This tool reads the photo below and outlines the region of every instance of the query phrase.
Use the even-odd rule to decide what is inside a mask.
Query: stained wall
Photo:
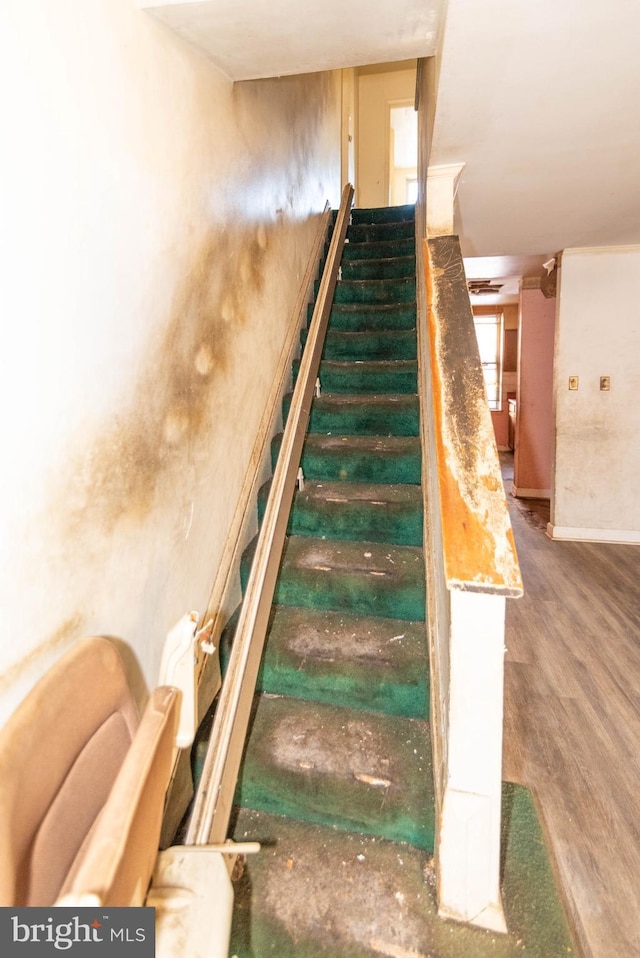
[[[555,353],[555,464],[550,532],[554,537],[640,543],[640,499],[638,495],[638,473],[640,462],[640,405],[637,398],[640,387],[640,246],[564,250],[562,258]],[[610,390],[600,390],[600,377],[609,377]],[[569,389],[569,377],[578,377],[578,389]]]
[[[340,183],[340,75],[328,73],[231,85],[202,55],[127,0],[6,1],[0,12],[1,95],[5,134],[1,166],[2,351],[3,467],[0,476],[0,722],[52,660],[83,634],[110,634],[126,642],[147,684],[155,681],[163,636],[184,611],[204,609],[236,504],[325,200],[338,203]]]

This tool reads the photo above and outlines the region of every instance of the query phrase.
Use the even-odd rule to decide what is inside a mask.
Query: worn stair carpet
[[[314,401],[302,461],[304,485],[295,495],[236,797],[234,838],[262,841],[262,854],[246,861],[236,875],[236,904],[230,954],[243,958],[292,958],[389,956],[393,958],[436,958],[520,954],[553,956],[567,953],[568,940],[557,902],[543,881],[537,904],[547,923],[545,950],[535,950],[531,922],[514,918],[514,933],[504,937],[440,921],[435,914],[433,862],[434,804],[429,723],[429,691],[416,337],[416,282],[413,207],[353,211],[320,368],[321,394]],[[233,637],[236,615],[225,631],[221,650],[224,668]],[[244,554],[241,575],[245,588],[256,542]],[[198,776],[206,744],[202,740],[194,756]],[[259,496],[259,517],[263,515],[269,483]],[[280,448],[281,435],[272,443],[274,465]],[[507,850],[506,866],[520,875]],[[526,813],[528,797],[515,794]]]

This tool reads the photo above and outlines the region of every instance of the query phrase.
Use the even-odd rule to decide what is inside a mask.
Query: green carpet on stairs
[[[347,707],[315,703],[294,697],[263,695],[257,698],[250,741],[247,748],[237,792],[237,803],[243,806],[343,829],[409,843],[427,850],[433,849],[434,807],[431,762],[431,746],[427,723],[422,720],[356,710]]]
[[[303,490],[297,490],[288,528],[289,535],[310,536],[326,539],[372,540],[392,544],[421,546],[423,537],[422,491],[420,487],[406,484],[362,483],[350,483],[307,480]],[[259,491],[258,504],[258,521],[262,521],[271,485],[269,480]]]
[[[234,829],[235,840],[257,839],[263,842],[261,854],[247,858],[234,877],[236,898],[230,954],[241,958],[381,958],[569,958],[576,953],[558,896],[530,791],[520,785],[503,784],[502,885],[508,935],[502,935],[467,925],[441,920],[436,913],[434,860],[412,846],[245,809],[239,810]]]
[[[419,403],[417,393],[414,207],[353,210],[319,373],[320,395],[314,398],[301,461],[305,481],[294,497],[235,801],[233,837],[262,841],[263,849],[236,878],[236,903],[231,954],[243,958],[375,958],[467,958],[526,954],[548,958],[566,954],[569,946],[529,793],[507,785],[505,795],[504,874],[507,902],[510,936],[502,937],[439,920],[435,913],[433,853],[435,813],[429,721],[429,671],[427,641]],[[221,663],[225,670],[233,641],[237,612],[221,638]],[[202,731],[194,752],[194,777],[200,775],[206,747],[206,731]],[[256,545],[255,538],[243,555],[240,581],[245,589]],[[260,490],[258,508],[262,520],[270,483]],[[282,440],[281,434],[271,443],[274,468]],[[291,395],[284,397],[283,419],[289,414]],[[531,902],[522,899],[534,888],[533,918]]]

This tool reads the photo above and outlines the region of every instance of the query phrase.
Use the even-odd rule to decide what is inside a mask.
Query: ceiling
[[[551,257],[545,254],[531,255],[475,257],[465,257],[464,263],[467,280],[470,285],[470,298],[472,306],[490,306],[519,303],[520,281],[523,276],[539,277],[543,275],[543,262],[548,262]],[[489,280],[492,286],[500,286],[499,292],[474,294],[472,290],[474,281]]]
[[[465,256],[553,252],[569,247],[640,244],[640,55],[640,3],[636,0],[561,0],[537,0],[533,3],[506,0],[449,0],[442,50],[437,107],[430,162],[435,165],[465,162],[457,193],[456,226]]]
[[[196,2],[189,0],[138,0],[138,5],[152,13],[203,50],[226,76],[234,81],[311,72],[429,56],[435,54],[444,0],[312,0],[203,0]]]
[[[430,163],[434,165],[465,163],[457,191],[455,224],[470,277],[505,280],[500,302],[513,301],[514,269],[541,273],[541,263],[557,251],[570,247],[640,244],[640,56],[637,49],[640,36],[640,0],[534,0],[335,0],[177,0],[136,0],[139,4],[203,49],[229,79],[238,80],[356,66],[438,55],[439,78]]]

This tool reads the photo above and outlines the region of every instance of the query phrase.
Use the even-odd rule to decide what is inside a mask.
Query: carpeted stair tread
[[[415,329],[399,330],[360,331],[354,332],[330,330],[326,337],[322,355],[323,359],[335,361],[349,361],[353,362],[392,359],[396,361],[413,360],[417,359],[417,339]],[[308,330],[301,330],[300,339],[303,346],[307,342]]]
[[[375,304],[333,303],[330,315],[330,327],[332,331],[342,330],[348,332],[371,332],[377,330],[402,329],[414,329],[416,325],[416,305],[414,301],[409,303]],[[313,304],[309,304],[308,315],[309,322],[313,313]]]
[[[329,394],[347,394],[362,393],[371,394],[394,393],[417,393],[417,360],[386,361],[382,360],[349,362],[345,361],[323,360],[320,365],[319,376],[322,390]],[[295,385],[299,369],[300,360],[293,362],[293,380]]]
[[[286,540],[280,572],[273,601],[282,605],[328,609],[352,613],[418,621],[425,618],[425,573],[422,549],[411,546],[400,546],[374,542],[319,539],[315,537],[291,536]],[[241,578],[243,591],[246,585],[257,541],[257,536],[244,551],[241,564]]]
[[[402,256],[415,256],[415,238],[413,234],[403,238],[364,242],[347,242],[344,247],[341,263],[344,264],[353,260],[368,259],[384,259]]]
[[[376,259],[362,259],[348,260],[342,263],[341,280],[385,279],[403,277],[410,277],[415,278],[416,268],[416,262],[414,254],[402,257],[398,256]]]
[[[368,396],[354,395],[336,395],[324,394],[313,401],[308,430],[313,433],[327,433],[338,432],[351,435],[376,435],[419,436],[419,410],[418,397],[411,394],[384,395],[373,394]],[[286,419],[290,406],[291,394],[284,397],[283,410]]]
[[[272,611],[269,627],[269,636],[260,670],[257,689],[268,693],[293,696],[336,705],[347,703],[353,708],[424,719],[429,716],[429,665],[425,623],[354,615],[344,613],[275,605]],[[226,670],[238,617],[238,609],[222,634],[220,646],[222,666]]]
[[[347,232],[348,243],[367,243],[394,240],[399,240],[409,238],[415,240],[415,223],[412,219],[389,223],[357,223],[349,226]]]
[[[263,811],[410,843],[427,851],[433,848],[434,804],[429,727],[426,721],[352,709],[288,697],[263,695],[257,697],[240,780],[236,792],[236,804]]]
[[[409,278],[385,279],[342,280],[336,284],[334,299],[334,303],[359,303],[368,304],[412,302],[416,300],[416,284],[415,275]]]
[[[375,481],[419,484],[421,480],[421,450],[419,437],[408,436],[366,436],[316,433],[306,436],[301,462],[305,476],[311,479],[320,479],[350,481]],[[272,440],[272,461],[274,468],[282,441],[282,432]]]
[[[356,224],[363,223],[367,224],[372,223],[392,223],[408,221],[414,222],[415,218],[415,204],[399,204],[401,205],[367,208],[353,208],[351,212],[351,223]]]
[[[392,544],[421,546],[423,523],[422,492],[420,485],[334,482],[323,480],[305,480],[304,489],[296,491],[288,526],[288,534],[347,540],[372,540]],[[258,499],[258,517],[262,521],[271,484],[270,479],[260,489]]]
[[[234,881],[235,906],[230,954],[243,958],[437,958],[567,958],[575,953],[557,893],[531,794],[524,787],[507,783],[503,787],[503,856],[502,895],[509,932],[504,936],[460,923],[443,921],[436,914],[434,862],[421,850],[382,839],[286,819],[247,809],[239,810],[232,837],[237,841],[263,841],[262,852],[247,859],[243,872],[238,872]]]

